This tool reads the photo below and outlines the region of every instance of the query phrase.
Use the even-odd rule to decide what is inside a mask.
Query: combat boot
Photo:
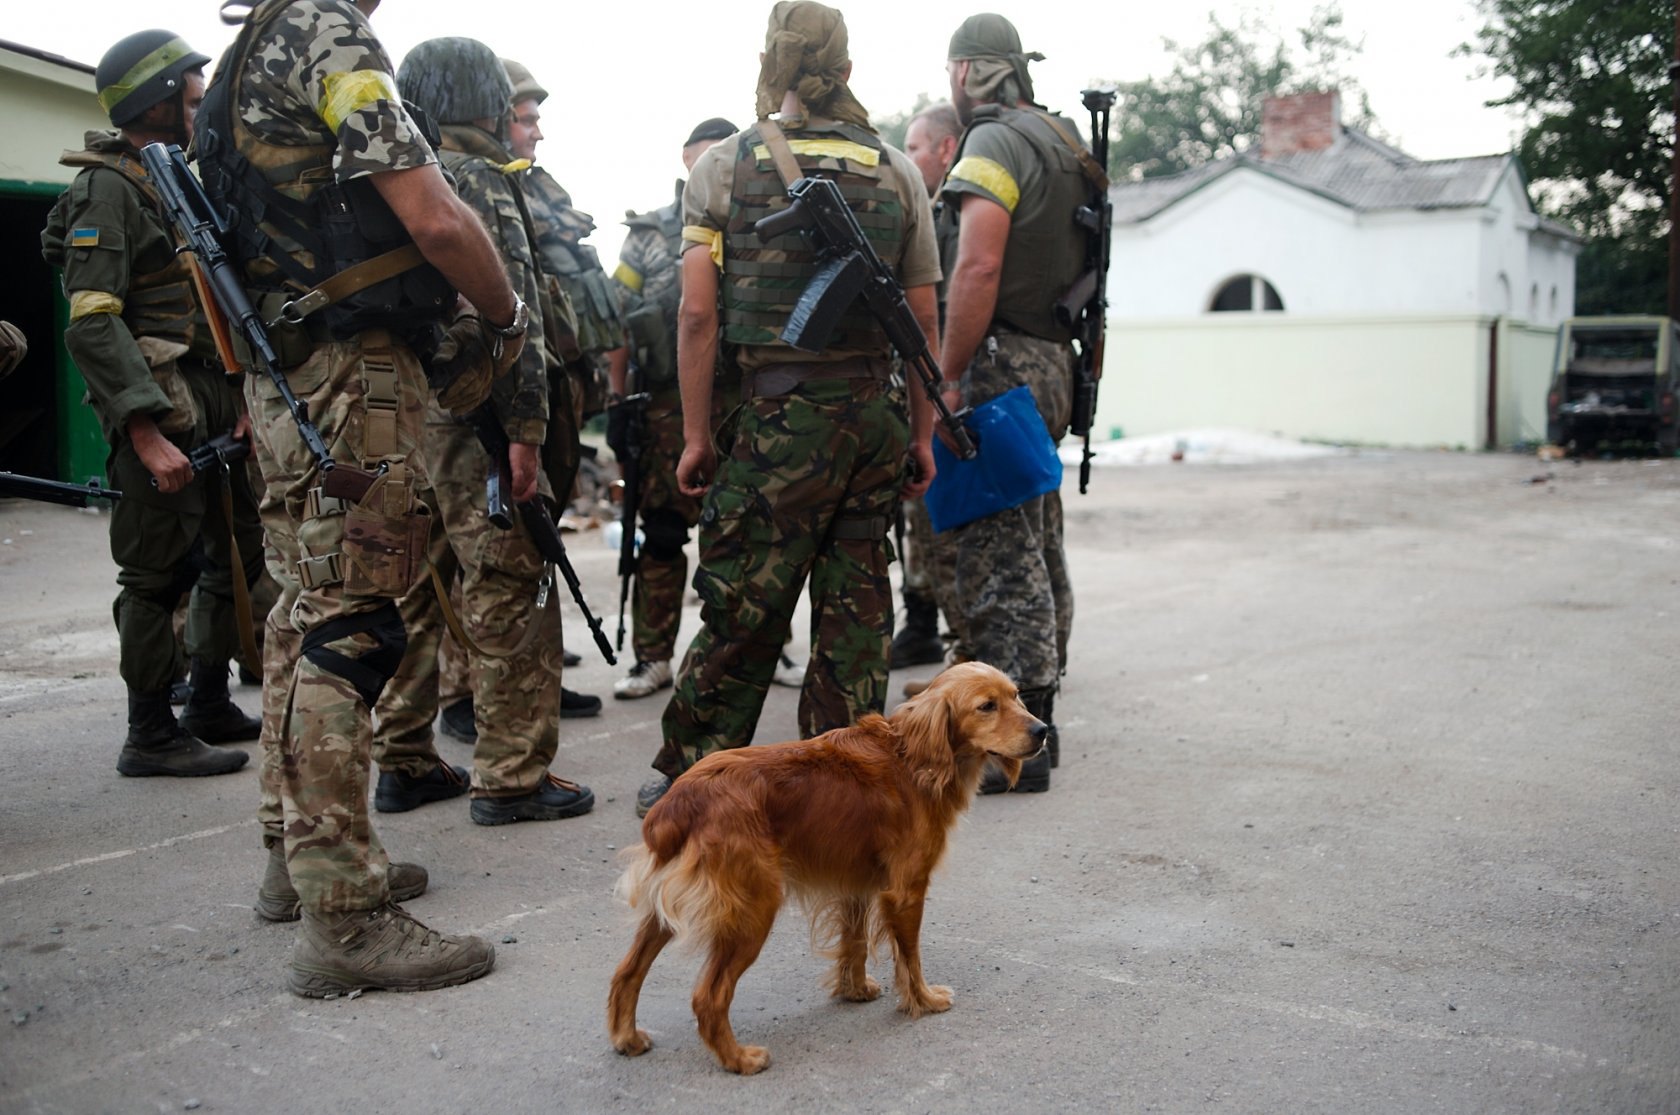
[[[190,675],[190,692],[181,716],[181,726],[199,739],[211,744],[255,740],[260,736],[261,721],[249,716],[233,704],[229,696],[228,671],[226,663],[217,665],[196,656],[192,661]]]
[[[1056,747],[1057,731],[1053,723],[1054,686],[1037,689],[1022,689],[1019,694],[1028,711],[1048,727],[1046,746],[1036,755],[1023,763],[1016,783],[1012,788],[1001,770],[994,766],[987,767],[978,792],[982,794],[1046,792],[1050,787],[1051,770],[1054,765],[1051,748]]]
[[[896,669],[942,662],[946,652],[938,631],[938,609],[934,598],[923,593],[906,591],[904,598],[906,617],[905,624],[895,635],[891,644],[890,669]]]
[[[157,776],[193,777],[231,773],[245,766],[250,757],[243,751],[213,748],[182,729],[177,723],[169,702],[169,691],[165,689],[148,693],[129,691],[129,729],[117,763],[119,773],[132,777]]]
[[[494,966],[494,948],[477,936],[438,934],[393,903],[375,909],[320,917],[305,911],[295,942],[287,982],[293,994],[321,999],[364,989],[403,991],[431,990],[465,983],[488,974]]]
[[[255,910],[259,917],[271,922],[288,922],[298,920],[301,914],[299,897],[291,881],[282,844],[270,846],[264,876],[260,884]],[[390,862],[388,870],[388,885],[391,901],[399,903],[422,895],[428,887],[429,876],[425,868],[417,864]]]

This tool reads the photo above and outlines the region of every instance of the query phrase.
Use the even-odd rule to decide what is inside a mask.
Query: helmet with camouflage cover
[[[529,68],[518,62],[503,57],[502,63],[513,87],[512,99],[515,104],[533,98],[540,103],[548,97],[548,91],[538,83]]]
[[[148,109],[180,92],[184,85],[184,75],[211,62],[208,56],[194,52],[184,39],[170,31],[155,29],[130,34],[109,48],[96,66],[95,83],[99,101],[114,126],[123,127],[135,121]]]
[[[513,88],[500,60],[489,46],[475,39],[463,37],[439,37],[420,43],[407,53],[397,73],[398,90],[404,100],[417,105],[440,124],[466,124],[486,118],[501,122],[512,104]]]

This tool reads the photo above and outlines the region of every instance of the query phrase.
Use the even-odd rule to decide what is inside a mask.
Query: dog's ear
[[[891,721],[899,737],[901,752],[919,784],[930,794],[941,794],[956,777],[952,737],[955,730],[955,712],[944,690],[936,688],[925,692],[895,710]]]

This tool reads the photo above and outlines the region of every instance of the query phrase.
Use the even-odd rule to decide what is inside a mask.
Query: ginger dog
[[[873,1001],[881,989],[865,970],[872,943],[891,942],[900,1010],[914,1017],[949,1009],[952,991],[924,981],[918,940],[927,888],[957,818],[971,803],[987,759],[1000,763],[1012,781],[1044,744],[1048,728],[1025,709],[1008,677],[987,664],[967,663],[948,669],[887,719],[871,713],[854,726],[807,740],[710,754],[678,779],[644,819],[643,843],[623,853],[628,863],[615,891],[642,915],[632,946],[613,976],[608,1004],[608,1028],[615,1049],[635,1057],[651,1047],[650,1037],[635,1025],[639,991],[655,958],[673,938],[706,947],[707,957],[691,998],[701,1037],[725,1068],[741,1074],[758,1073],[770,1063],[767,1048],[739,1045],[728,1016],[737,981],[757,957],[786,898],[797,898],[811,915],[813,940],[835,964],[825,983],[835,997],[854,1002]]]

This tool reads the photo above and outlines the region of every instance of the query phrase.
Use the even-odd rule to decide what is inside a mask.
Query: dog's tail
[[[711,924],[723,907],[715,882],[701,866],[693,847],[685,847],[673,858],[662,861],[644,844],[637,844],[620,854],[626,865],[614,888],[614,896],[643,916],[653,916],[682,944],[693,944],[710,937]]]

